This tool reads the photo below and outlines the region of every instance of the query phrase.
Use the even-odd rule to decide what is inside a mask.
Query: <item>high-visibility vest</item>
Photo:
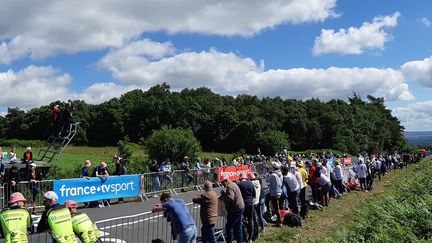
[[[2,226],[4,237],[5,242],[16,243],[28,243],[27,233],[27,229],[31,224],[31,217],[29,213],[26,209],[20,208],[12,209],[6,208],[1,211],[0,216],[0,221]]]
[[[72,215],[72,221],[73,229],[74,233],[78,236],[83,243],[94,243],[98,241],[100,237],[100,234],[98,228],[93,223],[90,219],[87,214],[83,213],[77,213],[79,214]]]
[[[74,233],[72,224],[71,215],[68,208],[64,207],[64,208],[50,210],[47,214],[47,220],[51,230],[52,237],[59,243],[76,243],[77,241]]]

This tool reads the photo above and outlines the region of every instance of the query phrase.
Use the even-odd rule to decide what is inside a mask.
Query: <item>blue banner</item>
[[[54,180],[54,190],[57,194],[59,198],[59,203],[62,204],[69,199],[79,202],[87,202],[100,200],[117,198],[136,197],[140,195],[140,175],[125,175],[123,176],[113,176],[106,178],[91,178],[87,179],[83,178],[76,179]]]

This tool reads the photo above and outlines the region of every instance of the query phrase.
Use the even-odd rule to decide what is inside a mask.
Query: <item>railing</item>
[[[7,207],[8,203],[9,196],[14,192],[21,192],[27,200],[27,201],[31,208],[33,204],[37,207],[43,207],[43,194],[47,191],[53,190],[53,180],[42,180],[40,181],[31,182],[29,181],[24,181],[20,182],[14,186],[9,183],[4,183],[1,189],[0,194],[1,206],[2,208]]]
[[[104,220],[95,222],[101,233],[102,242],[125,242],[130,243],[150,242],[155,239],[160,239],[166,242],[175,242],[172,235],[171,226],[167,221],[162,212],[156,213],[147,212],[139,214]],[[200,236],[201,221],[199,212],[200,206],[195,204],[189,203],[187,207],[194,221],[197,228],[197,235]],[[223,231],[225,224],[225,217],[219,217],[216,225],[215,226],[215,235],[220,239],[224,240]]]

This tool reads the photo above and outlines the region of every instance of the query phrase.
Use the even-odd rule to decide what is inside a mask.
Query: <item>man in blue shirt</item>
[[[182,199],[178,198],[175,199],[171,197],[171,195],[167,193],[163,193],[160,198],[162,204],[158,204],[153,207],[152,212],[160,212],[165,211],[172,224],[174,234],[177,235],[178,241],[180,243],[195,243],[197,236],[197,230],[193,219],[189,212],[185,203]]]

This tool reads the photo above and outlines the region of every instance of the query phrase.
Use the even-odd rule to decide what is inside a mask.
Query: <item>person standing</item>
[[[254,221],[255,216],[254,211],[254,202],[256,198],[256,191],[254,185],[251,181],[248,180],[248,177],[246,173],[241,173],[240,176],[240,180],[238,184],[238,186],[240,189],[244,202],[245,207],[243,215],[247,223],[247,236],[248,236],[246,240],[248,242],[252,242],[255,238],[254,231],[254,227],[257,227],[257,223],[255,219]]]
[[[65,206],[58,204],[58,197],[56,193],[52,191],[49,191],[44,194],[44,202],[45,210],[42,215],[37,228],[37,232],[41,232],[49,230],[51,231],[51,235],[53,238],[53,242],[64,243],[76,243],[77,241],[74,233],[72,224],[71,215],[69,211]]]
[[[259,175],[255,172],[250,174],[250,179],[253,183],[255,187],[257,194],[260,196],[255,198],[258,199],[258,203],[254,202],[256,215],[257,215],[258,226],[260,227],[260,231],[263,232],[264,228],[267,224],[267,223],[264,218],[264,211],[265,197],[266,197],[264,185],[263,185],[261,176]]]
[[[312,160],[312,166],[309,161],[309,177],[308,181],[312,191],[312,196],[313,202],[317,203],[321,202],[319,190],[318,172],[318,168],[317,165],[318,161],[315,159]]]
[[[343,179],[343,172],[342,168],[340,164],[340,160],[336,159],[338,160],[335,160],[335,165],[334,172],[336,185],[335,185],[340,194],[342,194],[344,192]]]
[[[183,199],[178,198],[174,199],[171,195],[167,193],[163,193],[160,198],[161,204],[158,204],[153,207],[152,212],[166,212],[173,225],[174,231],[178,238],[178,243],[195,243],[197,236],[197,231],[194,220],[190,214],[188,209]]]
[[[160,176],[161,187],[164,188],[168,188],[168,187],[172,182],[173,181],[171,175],[172,171],[170,160],[169,158],[166,158],[166,160],[162,162],[159,169],[161,177]]]
[[[114,175],[119,176],[125,175],[127,174],[127,170],[125,166],[125,163],[122,157],[120,156],[116,156],[114,157],[115,163],[115,170]],[[118,203],[120,204],[124,203],[123,198],[118,198]]]
[[[51,118],[53,122],[53,134],[54,136],[58,136],[60,134],[62,125],[61,123],[62,119],[62,112],[60,107],[58,104],[53,107],[51,115]]]
[[[36,214],[36,199],[37,195],[39,192],[38,185],[38,181],[40,181],[42,176],[38,171],[37,173],[36,165],[35,163],[31,163],[31,168],[29,174],[28,180],[30,183],[30,188],[32,195],[32,214]]]
[[[299,212],[297,204],[297,197],[298,191],[300,188],[300,186],[296,177],[293,170],[296,167],[291,167],[291,163],[289,168],[283,168],[282,175],[283,173],[283,184],[285,187],[287,192],[288,202],[289,208],[293,213],[298,214]],[[294,163],[293,161],[294,165],[295,166],[295,161]]]
[[[80,178],[84,178],[89,179],[91,175],[90,174],[91,161],[90,160],[86,160],[85,163],[84,167],[82,168]]]
[[[356,171],[358,176],[362,192],[363,191],[367,191],[366,181],[367,173],[367,167],[365,163],[363,158],[360,159],[360,164],[357,169],[357,171]]]
[[[20,192],[16,192],[11,195],[9,202],[9,207],[3,209],[0,213],[0,232],[6,242],[28,242],[28,233],[33,233],[34,231],[33,223],[31,217],[29,213],[25,207],[26,200]]]
[[[151,189],[153,198],[157,198],[158,197],[156,193],[158,191],[159,191],[161,185],[159,175],[159,165],[157,161],[158,160],[152,160],[152,164],[149,167],[149,169],[151,173],[152,188]]]
[[[104,162],[100,162],[100,164],[94,168],[92,176],[94,177],[98,177],[101,181],[102,184],[104,184],[108,178],[109,176],[109,174],[107,168],[108,165]],[[100,206],[97,201],[94,201],[90,203],[90,207],[104,207],[105,205],[105,204],[109,203],[109,200],[102,200],[102,204]]]
[[[215,232],[214,228],[217,222],[217,218],[218,202],[217,193],[213,190],[211,181],[205,181],[204,186],[204,193],[192,199],[193,202],[201,205],[200,210],[200,217],[202,225],[201,231],[202,241],[204,243],[216,243]]]
[[[9,200],[9,195],[10,195],[15,192],[18,192],[19,183],[21,180],[20,174],[19,173],[18,168],[16,165],[12,165],[5,177],[5,181],[7,188],[4,188],[6,196],[6,200]]]
[[[77,212],[77,206],[78,206],[76,202],[72,200],[67,200],[64,205],[69,209],[71,216],[73,230],[76,236],[80,239],[82,243],[98,243],[102,242],[100,238],[100,233],[97,227],[91,220],[87,214],[82,212]]]
[[[221,190],[219,200],[222,200],[225,204],[227,212],[226,233],[226,241],[229,243],[233,242],[233,238],[239,243],[243,243],[243,230],[242,228],[243,214],[245,207],[244,201],[241,193],[240,189],[237,184],[229,180],[229,177],[226,175],[222,175],[221,180],[222,185],[227,189]]]
[[[282,185],[283,179],[282,174],[280,170],[281,164],[278,162],[272,162],[273,172],[266,178],[266,182],[269,183],[269,196],[267,200],[266,198],[267,204],[266,202],[267,210],[269,210],[269,202],[271,203],[273,210],[273,214],[275,214],[277,218],[276,219],[276,226],[281,226],[281,220],[280,211],[279,213],[280,207],[279,208],[282,191]]]
[[[304,212],[300,212],[301,215],[305,215],[307,209],[306,198],[306,190],[308,183],[307,184],[308,178],[308,172],[304,169],[304,165],[303,161],[299,161],[297,164],[297,167],[299,172],[301,176],[302,182],[301,181],[302,186],[300,190],[299,196],[301,204],[301,211],[305,211]]]
[[[190,165],[189,158],[188,156],[184,156],[183,161],[181,164],[182,176],[182,187],[185,187],[185,184],[188,188],[190,184],[193,180],[193,177],[189,174],[190,169]],[[187,178],[187,183],[185,183],[186,181]]]

